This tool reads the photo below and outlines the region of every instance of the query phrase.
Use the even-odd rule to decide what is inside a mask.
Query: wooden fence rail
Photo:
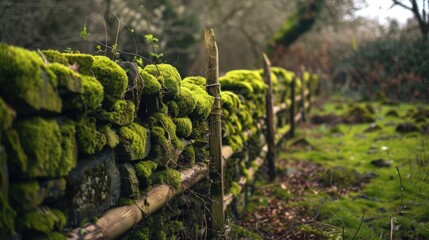
[[[123,206],[112,208],[104,213],[95,223],[90,223],[66,233],[67,239],[116,239],[163,206],[176,196],[182,193],[208,176],[212,182],[210,191],[211,195],[211,216],[209,228],[212,237],[223,231],[225,223],[225,212],[234,199],[234,195],[230,193],[225,194],[224,187],[225,180],[223,174],[223,167],[226,161],[236,154],[230,146],[222,145],[221,126],[222,115],[219,78],[218,52],[214,34],[212,29],[206,28],[204,34],[205,41],[207,90],[211,96],[215,96],[215,102],[208,120],[209,128],[209,143],[210,155],[209,164],[196,164],[192,168],[181,171],[181,188],[177,189],[172,186],[164,184],[156,185],[146,195],[141,197],[132,206]],[[274,181],[276,172],[275,165],[276,152],[275,148],[286,136],[293,137],[295,134],[296,122],[306,119],[306,114],[311,106],[312,94],[311,84],[306,84],[304,80],[299,95],[295,92],[297,77],[292,80],[290,87],[290,104],[282,103],[273,107],[273,100],[270,64],[268,59],[264,53],[263,58],[264,79],[269,88],[266,97],[266,117],[256,124],[259,131],[266,127],[265,141],[258,156],[251,161],[250,167],[246,170],[246,176],[240,176],[237,182],[241,189],[253,181],[258,168],[263,165],[266,158],[268,169],[268,178]],[[243,131],[246,137],[252,137],[252,131]],[[275,118],[280,123],[276,131]],[[285,111],[289,113],[284,115]]]

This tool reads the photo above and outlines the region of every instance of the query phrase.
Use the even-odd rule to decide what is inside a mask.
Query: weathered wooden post
[[[264,79],[268,86],[268,91],[266,95],[266,116],[265,121],[267,128],[266,138],[268,146],[268,150],[266,158],[268,165],[268,177],[270,181],[274,181],[276,176],[275,161],[276,156],[275,145],[275,134],[274,117],[273,100],[273,96],[271,74],[271,64],[266,54],[263,54],[263,61]]]
[[[222,112],[221,103],[219,77],[218,50],[213,29],[209,28],[205,28],[204,34],[205,44],[207,90],[210,95],[215,97],[215,99],[213,107],[209,117],[209,149],[211,158],[210,165],[210,178],[212,182],[211,187],[211,233],[212,237],[216,236],[218,233],[223,231],[225,218],[224,213],[224,185],[222,153],[221,119]]]
[[[296,77],[294,77],[292,81],[290,86],[291,90],[291,105],[289,106],[290,108],[290,134],[289,132],[290,138],[292,138],[294,137],[295,127],[295,110],[296,106],[295,97],[295,91]]]
[[[301,79],[301,102],[300,106],[301,110],[300,109],[301,115],[302,122],[306,122],[306,85],[304,77],[304,74]]]

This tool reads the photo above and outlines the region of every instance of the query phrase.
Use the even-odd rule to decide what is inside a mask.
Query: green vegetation
[[[164,96],[167,98],[174,99],[180,92],[182,78],[176,68],[168,64],[158,64],[156,65],[147,65],[144,69],[146,72],[156,77],[156,78],[161,85],[163,90]]]
[[[50,209],[46,207],[40,208],[27,212],[23,215],[18,217],[17,225],[17,229],[23,232],[30,231],[34,231],[47,234],[54,230],[62,231],[66,223],[66,219],[63,213],[56,209]]]
[[[122,152],[129,156],[131,160],[136,160],[143,159],[147,154],[147,144],[150,144],[147,142],[148,136],[148,130],[142,126],[136,123],[131,123],[130,125],[121,127],[118,131],[118,133],[120,140],[120,145],[123,149]]]
[[[80,118],[76,123],[76,138],[79,150],[79,153],[89,155],[98,152],[103,149],[107,142],[106,135],[98,131],[96,124],[96,120],[93,118]]]
[[[177,189],[181,189],[181,175],[179,171],[169,168],[168,169],[157,171],[152,174],[152,178],[151,181],[155,184],[167,184],[173,186]]]
[[[70,103],[66,102],[64,107],[66,110],[70,109],[79,111],[83,112],[96,109],[100,107],[104,97],[104,92],[103,87],[99,81],[95,78],[90,76],[82,76],[82,80],[81,83],[83,87],[83,93],[78,95],[75,97],[71,98]]]

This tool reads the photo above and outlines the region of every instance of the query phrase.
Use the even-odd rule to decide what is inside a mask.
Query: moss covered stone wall
[[[205,88],[206,80],[202,77],[182,77],[172,65],[164,64],[139,66],[130,62],[114,62],[106,57],[77,53],[61,53],[55,50],[31,51],[0,43],[0,239],[65,239],[63,233],[91,221],[95,221],[105,210],[116,206],[133,204],[133,200],[143,196],[155,184],[168,184],[180,189],[180,171],[200,162],[205,163],[209,158],[207,150],[207,119],[215,99],[208,95]],[[223,141],[237,152],[235,166],[227,168],[227,192],[253,155],[252,146],[260,147],[258,139],[262,132],[255,125],[265,116],[265,96],[267,87],[262,78],[260,70],[234,70],[221,77],[223,106]],[[175,211],[161,211],[144,221],[139,229],[129,234],[132,240],[137,235],[142,239],[175,237],[180,232],[195,236],[203,233],[204,200],[195,193],[209,196],[207,180],[196,185],[192,193],[186,193],[171,203]],[[284,102],[290,94],[287,87],[295,74],[276,67],[273,71],[274,87],[277,102]],[[252,131],[250,140],[244,131]]]

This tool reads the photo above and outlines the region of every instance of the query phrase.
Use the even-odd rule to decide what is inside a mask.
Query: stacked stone
[[[148,65],[143,68],[128,62],[118,64],[107,57],[76,53],[62,53],[52,50],[34,52],[0,43],[0,168],[0,220],[1,238],[13,236],[33,239],[64,238],[60,233],[64,226],[74,227],[102,214],[105,210],[115,205],[125,204],[140,196],[140,192],[148,190],[153,184],[164,183],[180,188],[180,169],[190,167],[199,159],[206,159],[206,120],[214,100],[205,92],[205,78],[195,77],[182,80],[176,69],[168,64]]]

